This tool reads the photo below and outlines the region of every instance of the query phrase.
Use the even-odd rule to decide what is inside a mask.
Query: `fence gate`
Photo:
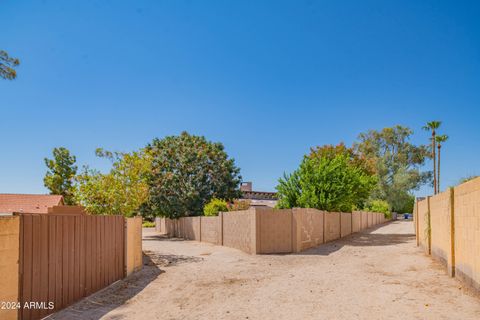
[[[63,308],[124,277],[125,246],[124,241],[124,218],[120,216],[58,215],[35,214],[21,214],[20,226],[20,302],[22,307],[19,312],[19,319],[38,319]]]

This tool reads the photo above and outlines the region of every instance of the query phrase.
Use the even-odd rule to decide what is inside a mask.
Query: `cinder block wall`
[[[358,211],[354,211],[352,214],[352,233],[355,233],[361,231],[361,213]]]
[[[455,273],[457,276],[478,290],[480,290],[480,177],[454,188],[454,233]]]
[[[0,302],[17,302],[19,298],[19,249],[20,251],[19,240],[20,218],[17,216],[13,216],[9,217],[0,217],[0,298]],[[0,319],[10,320],[11,319],[17,319],[17,310],[9,310],[0,308]]]
[[[340,238],[340,213],[338,212],[325,212],[324,229],[324,238],[325,242],[327,242],[335,240]]]
[[[257,223],[257,244],[258,248],[257,253],[288,253],[293,252],[292,239],[292,209],[280,209],[260,208],[256,208],[258,222]]]
[[[436,195],[430,198],[430,214],[431,236],[431,254],[443,263],[451,268],[452,264],[452,245],[451,222],[451,203],[450,190]]]
[[[292,232],[293,252],[300,252],[324,243],[324,212],[316,209],[306,208],[294,208],[292,211],[292,224]]]
[[[200,224],[201,222],[200,229],[200,236],[201,241],[210,243],[218,245],[222,245],[222,215],[211,217],[200,217]]]
[[[429,234],[430,230],[429,223],[429,200],[428,198],[424,200],[417,203],[417,218],[418,216],[417,227],[418,231],[417,236],[418,243],[424,250],[428,255],[429,251]]]
[[[241,250],[248,253],[253,254],[257,254],[256,223],[256,212],[253,208],[248,210],[223,213],[223,245]]]
[[[361,230],[362,224],[367,225],[367,217],[370,216],[372,225],[380,222],[380,214],[376,213],[356,212],[352,218],[352,213],[326,212],[309,208],[279,209],[253,207],[248,210],[222,213],[217,217],[187,217],[175,220],[165,219],[165,222],[157,220],[160,226],[157,230],[166,229],[164,233],[187,239],[207,242],[239,249],[250,254],[265,253],[284,253],[299,252],[319,245],[326,242],[335,240]]]
[[[135,217],[131,218],[125,218],[126,222],[125,229],[126,227],[125,242],[126,240],[125,249],[125,268],[127,276],[141,269],[143,265],[142,242],[142,217]]]
[[[340,214],[341,226],[341,232],[340,237],[344,237],[350,235],[352,232],[352,214],[350,213],[341,212]]]
[[[363,212],[362,210],[361,215],[361,230],[364,230],[368,228],[368,212]]]
[[[474,288],[480,291],[480,178],[476,178],[447,191],[417,202],[415,208],[415,226],[418,245],[424,248],[425,252],[440,260],[447,266],[447,270],[450,275],[455,276]]]

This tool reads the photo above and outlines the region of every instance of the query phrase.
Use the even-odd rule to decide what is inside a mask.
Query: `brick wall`
[[[324,243],[324,212],[316,209],[304,208],[296,208],[292,210],[293,218],[293,223],[292,228],[293,232],[292,236],[293,238],[293,252],[300,252]]]
[[[353,233],[361,231],[361,213],[357,211],[356,211],[352,213],[352,233]]]
[[[259,249],[256,253],[288,253],[292,252],[292,209],[282,209],[256,208],[258,222],[257,223],[257,235],[258,243],[257,245]]]
[[[218,245],[222,245],[222,215],[214,217],[200,217],[201,227],[200,225],[201,235],[201,241],[210,243]]]

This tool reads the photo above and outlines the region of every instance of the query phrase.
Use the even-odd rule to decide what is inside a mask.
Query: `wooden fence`
[[[125,276],[124,264],[125,256],[125,221],[123,216],[56,215],[45,215],[29,214],[20,216],[20,256],[19,275],[20,279],[19,300],[22,306],[29,303],[37,303],[30,308],[21,308],[19,312],[19,319],[39,319],[103,288]]]

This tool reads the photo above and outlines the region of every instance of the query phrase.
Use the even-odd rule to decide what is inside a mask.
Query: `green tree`
[[[61,147],[53,149],[53,159],[44,158],[44,160],[48,169],[44,179],[44,185],[49,189],[51,194],[63,195],[65,204],[70,205],[75,204],[74,195],[74,179],[77,172],[76,160],[75,156],[71,155],[68,149]]]
[[[0,77],[4,79],[11,80],[15,79],[17,74],[15,69],[20,63],[19,59],[10,57],[6,51],[0,50]]]
[[[96,170],[85,167],[82,173],[77,176],[77,184],[75,194],[77,201],[81,204],[86,207],[87,212],[94,214],[109,215],[120,214],[129,217],[133,216],[140,212],[143,205],[148,202],[148,190],[147,175],[149,174],[151,166],[151,157],[147,150],[141,150],[137,152],[127,153],[114,153],[100,149],[96,149],[97,156],[108,159],[112,162],[112,168],[109,173],[103,174]]]
[[[363,207],[376,183],[376,177],[369,172],[365,163],[347,148],[343,147],[324,146],[312,150],[310,154],[304,158],[299,168],[295,172],[280,179],[277,188],[279,199],[278,207],[283,208],[299,207],[316,208],[321,210],[350,212],[356,207]]]
[[[420,186],[431,181],[431,172],[422,172],[421,168],[429,154],[428,147],[423,145],[418,146],[411,143],[410,139],[413,133],[409,128],[397,125],[391,128],[385,128],[379,131],[373,130],[359,134],[359,141],[355,144],[355,148],[361,156],[374,161],[376,174],[378,178],[378,184],[371,196],[371,200],[378,199],[388,201],[391,211],[395,211],[405,206],[405,202],[411,198],[412,191],[420,188]]]
[[[431,131],[432,136],[431,137],[431,156],[433,160],[433,178],[434,190],[434,194],[438,194],[437,182],[436,159],[436,132],[439,128],[441,126],[441,122],[439,121],[430,121],[422,128],[427,131]]]
[[[378,200],[373,200],[367,203],[364,209],[367,211],[380,213],[384,213],[385,217],[389,217],[390,215],[390,207],[389,203],[383,200],[380,200],[376,199]]]
[[[152,152],[152,170],[149,178],[150,196],[150,207],[155,214],[172,218],[187,216],[201,215],[205,204],[213,198],[220,198],[228,201],[240,196],[239,186],[241,179],[238,169],[235,165],[234,160],[229,158],[222,144],[208,141],[203,137],[192,135],[185,132],[178,136],[169,136],[163,139],[155,139],[147,148]]]
[[[437,156],[438,156],[437,175],[437,191],[440,192],[441,192],[440,185],[440,175],[441,155],[441,150],[443,143],[444,143],[448,140],[448,136],[446,135],[437,135],[435,138],[438,150]]]

